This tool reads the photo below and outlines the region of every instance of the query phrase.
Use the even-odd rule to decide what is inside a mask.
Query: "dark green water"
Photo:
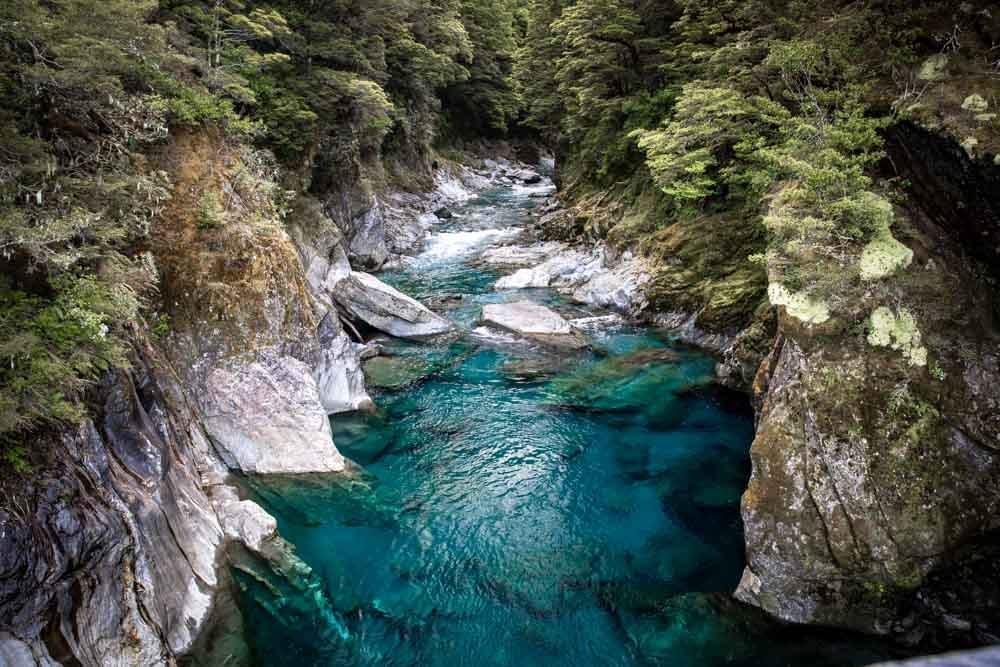
[[[405,270],[384,278],[420,299],[451,297],[448,315],[470,333],[440,346],[387,342],[390,351],[405,360],[407,387],[376,393],[379,415],[334,417],[335,443],[361,469],[349,476],[249,481],[254,496],[278,518],[281,532],[312,571],[283,576],[236,574],[251,647],[259,665],[863,665],[882,656],[876,648],[834,637],[781,629],[729,599],[744,566],[739,500],[748,478],[752,418],[744,401],[712,388],[713,360],[648,330],[620,326],[594,334],[595,351],[565,356],[488,335],[474,324],[483,303],[528,297],[554,306],[573,317],[592,314],[547,291],[497,295],[490,288],[497,276],[473,266],[478,251],[520,225],[532,201],[524,190],[493,193],[469,204],[430,241],[428,251]]]

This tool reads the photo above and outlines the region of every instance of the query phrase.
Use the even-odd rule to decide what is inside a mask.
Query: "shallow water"
[[[712,387],[713,360],[649,330],[622,326],[594,334],[594,351],[563,355],[474,329],[482,304],[530,297],[575,317],[600,313],[570,304],[548,289],[499,294],[491,290],[497,274],[475,267],[474,258],[488,245],[512,237],[535,202],[529,188],[492,192],[458,209],[457,218],[441,224],[422,255],[385,279],[415,297],[432,301],[448,297],[447,315],[468,333],[438,346],[386,341],[389,352],[420,361],[418,372],[396,391],[376,393],[379,415],[332,418],[336,445],[362,469],[351,476],[248,480],[250,492],[279,520],[280,531],[312,571],[295,575],[235,573],[254,658],[259,665],[799,665],[862,665],[883,656],[879,646],[779,628],[724,595],[735,588],[744,564],[739,499],[750,472],[748,451],[753,429],[746,402]]]

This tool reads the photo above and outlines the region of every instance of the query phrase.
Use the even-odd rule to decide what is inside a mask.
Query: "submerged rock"
[[[261,474],[280,473],[334,472],[343,470],[346,463],[334,445],[327,413],[319,399],[319,389],[307,365],[291,357],[265,357],[252,363],[235,363],[217,368],[210,373],[205,383],[205,395],[199,398],[206,407],[205,422],[207,431],[227,465],[244,472]]]
[[[611,357],[585,365],[553,380],[550,385],[547,402],[553,405],[587,411],[604,412],[642,412],[660,423],[674,422],[684,414],[677,397],[693,389],[710,383],[713,379],[707,366],[704,373],[694,373],[679,364],[680,355],[672,349],[654,348]]]
[[[353,272],[338,284],[333,295],[338,304],[352,316],[381,331],[400,338],[424,338],[450,332],[454,327],[449,321],[437,315],[415,300],[384,283],[374,276],[360,272]]]
[[[530,301],[522,301],[513,303],[488,305],[483,308],[482,322],[544,343],[578,349],[589,346],[585,336],[560,315],[545,306]]]
[[[392,390],[400,389],[416,383],[434,372],[434,366],[425,359],[415,357],[393,356],[379,356],[364,362],[364,371],[369,385],[373,387]]]

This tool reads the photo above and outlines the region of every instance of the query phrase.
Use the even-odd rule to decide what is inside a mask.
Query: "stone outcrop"
[[[291,357],[265,357],[249,363],[236,362],[213,369],[205,381],[205,395],[199,400],[204,407],[204,424],[222,458],[231,468],[254,474],[336,472],[344,469],[344,459],[335,448],[327,413],[319,398],[319,390],[311,371],[305,364]]]
[[[914,252],[913,264],[851,302],[852,312],[831,308],[831,318],[820,324],[805,322],[789,309],[781,309],[778,338],[754,383],[761,406],[756,437],[752,447],[753,475],[742,502],[749,563],[736,595],[786,620],[898,635],[910,644],[970,645],[992,641],[1000,630],[998,619],[998,572],[981,571],[982,582],[949,580],[943,573],[961,571],[982,558],[978,544],[1000,529],[1000,346],[996,294],[986,277],[989,269],[971,260],[963,248],[963,236],[976,220],[966,220],[962,226],[939,226],[916,201],[896,217],[901,237]],[[848,323],[867,318],[866,330],[852,330]],[[988,214],[980,223],[987,231],[995,221]]]
[[[643,287],[649,317],[682,340],[719,353],[718,377],[725,385],[751,392],[759,423],[752,449],[753,475],[743,500],[748,565],[736,596],[785,620],[893,635],[899,641],[928,648],[978,645],[1000,641],[1000,571],[995,567],[1000,485],[1000,334],[996,288],[998,244],[989,242],[1000,229],[1000,172],[992,154],[968,151],[941,129],[929,130],[907,120],[886,130],[890,174],[912,181],[904,204],[893,207],[891,235],[865,248],[850,295],[841,293],[835,302],[807,301],[780,283],[768,285],[768,276],[745,258],[765,250],[766,238],[744,220],[718,213],[657,227],[649,218],[658,209],[655,192],[625,206],[606,196],[585,197],[565,210],[549,209],[541,219],[542,238],[627,245],[641,237],[650,280]],[[494,265],[521,269],[499,286],[558,286],[558,254],[539,244],[536,256],[509,249],[497,253]]]
[[[571,247],[563,243],[550,241],[531,246],[511,246],[501,247],[484,254],[482,261],[488,265],[511,268],[521,266],[517,271],[498,280],[495,286],[499,289],[551,288],[562,291],[578,302],[609,309],[631,316],[639,315],[647,306],[644,288],[649,279],[649,273],[644,261],[629,252],[618,255],[602,244],[586,250]]]
[[[5,480],[0,487],[4,509],[0,517],[0,661],[7,666],[60,664],[141,666],[170,664],[174,657],[188,652],[210,620],[216,595],[223,582],[217,569],[226,540],[244,538],[226,531],[216,510],[215,493],[224,486],[225,468],[217,461],[195,412],[166,364],[147,343],[138,343],[131,371],[111,373],[101,387],[102,409],[95,419],[53,437],[47,458],[36,460],[34,474]],[[247,501],[243,510],[260,515],[262,510]]]
[[[366,390],[361,365],[362,345],[352,340],[342,324],[332,295],[340,282],[351,274],[351,268],[341,232],[324,214],[318,201],[308,197],[299,197],[289,228],[301,259],[313,304],[319,323],[317,330],[318,349],[314,356],[313,367],[321,404],[329,414],[372,409],[373,403]]]

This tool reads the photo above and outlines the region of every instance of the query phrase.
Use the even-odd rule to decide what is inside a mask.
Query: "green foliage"
[[[165,68],[174,64],[165,27],[148,22],[156,2],[63,0],[57,3],[19,0],[0,6],[0,131],[4,148],[0,153],[0,242],[5,270],[0,282],[0,434],[6,460],[17,468],[25,466],[26,452],[15,439],[46,423],[75,421],[81,416],[84,388],[107,368],[126,364],[122,335],[154,282],[156,272],[150,257],[136,250],[170,194],[166,174],[149,169],[135,155],[167,137],[168,109]]]
[[[138,305],[135,295],[119,286],[109,286],[92,277],[64,276],[54,282],[55,298],[35,296],[14,288],[6,278],[0,284],[0,433],[5,436],[51,421],[76,422],[82,415],[79,399],[88,382],[94,380],[106,369],[127,364],[123,345],[110,332],[114,323],[129,321],[136,317]]]
[[[27,448],[17,445],[13,445],[5,448],[0,452],[0,459],[14,470],[18,474],[27,474],[33,469],[28,458],[29,454]]]
[[[513,64],[519,30],[517,6],[520,0],[461,0],[461,20],[471,46],[471,57],[464,64],[468,71],[468,76],[448,86],[443,95],[444,109],[450,122],[480,136],[488,135],[501,136],[508,131],[520,114],[521,104],[513,77]]]
[[[225,223],[225,212],[217,193],[213,190],[207,190],[202,196],[199,201],[197,224],[198,228],[202,230],[211,230],[221,228]]]
[[[527,7],[526,34],[515,69],[527,113],[527,122],[558,142],[578,170],[590,174],[593,181],[610,182],[630,176],[642,158],[629,131],[656,126],[672,108],[676,92],[663,86],[663,56],[676,10],[673,3],[653,3],[624,0],[579,0],[575,2],[536,0]]]
[[[745,168],[753,153],[773,143],[779,124],[787,115],[783,109],[761,98],[750,98],[731,88],[709,86],[700,81],[684,86],[673,116],[659,131],[634,131],[640,147],[647,155],[647,166],[664,191],[682,205],[705,200],[719,193],[724,184],[751,183],[753,179]]]

